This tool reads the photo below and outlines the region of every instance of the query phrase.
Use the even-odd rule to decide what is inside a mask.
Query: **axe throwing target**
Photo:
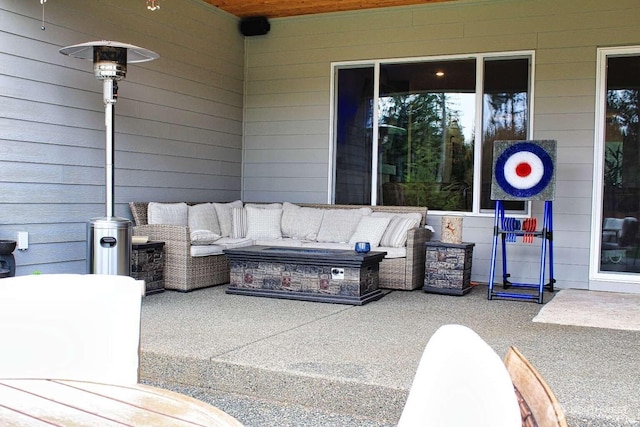
[[[553,200],[555,196],[555,182],[556,140],[531,140],[529,141],[495,141],[493,153],[493,177],[491,191],[491,200]]]

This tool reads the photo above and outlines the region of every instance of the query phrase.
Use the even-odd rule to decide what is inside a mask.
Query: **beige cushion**
[[[147,217],[148,224],[161,224],[187,226],[188,224],[188,207],[186,203],[165,203],[149,202],[148,206]]]
[[[349,240],[350,245],[354,246],[356,242],[369,242],[372,247],[377,247],[391,220],[391,217],[383,217],[363,216],[360,221],[354,233]]]
[[[191,230],[207,230],[220,236],[221,233],[216,211],[212,203],[203,203],[188,207],[188,225]]]
[[[220,228],[220,234],[224,237],[231,237],[232,235],[233,220],[232,219],[232,209],[235,207],[243,208],[243,203],[241,200],[237,200],[229,203],[213,203],[217,215]]]
[[[191,230],[190,233],[191,245],[207,245],[212,244],[219,240],[222,236],[211,231],[207,230]]]
[[[285,202],[283,205],[283,210],[281,224],[281,228],[283,237],[290,237],[295,239],[308,240],[315,240],[321,225],[323,216],[323,209],[308,208]]]
[[[402,247],[406,245],[408,230],[419,226],[422,217],[420,213],[394,214],[380,212],[376,212],[371,215],[377,217],[387,217],[391,216],[391,220],[386,230],[381,239],[380,244],[382,246],[395,247]]]
[[[247,222],[247,228],[246,237],[254,240],[277,239],[282,238],[281,229],[281,225],[282,209],[264,209],[251,206],[246,206]]]
[[[318,232],[317,241],[322,242],[342,242],[347,243],[355,231],[362,216],[370,215],[372,211],[370,208],[361,208],[357,209],[329,209],[325,210],[320,228]]]

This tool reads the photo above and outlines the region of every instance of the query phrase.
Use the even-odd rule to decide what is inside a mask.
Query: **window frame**
[[[365,67],[374,67],[374,99],[377,101],[379,97],[380,66],[384,64],[398,64],[439,61],[449,61],[465,59],[475,59],[476,63],[475,116],[474,121],[476,129],[482,123],[484,88],[484,66],[485,60],[528,58],[530,62],[528,96],[528,118],[527,139],[532,139],[534,124],[535,50],[530,50],[494,52],[399,58],[357,60],[353,61],[339,61],[331,63],[330,91],[330,116],[328,182],[328,203],[335,203],[336,161],[336,141],[337,119],[336,114],[337,74],[339,69]],[[483,131],[481,126],[479,131],[474,131],[474,170],[473,201],[471,211],[429,211],[435,214],[490,217],[494,215],[494,211],[480,209],[481,200],[482,146]],[[372,206],[377,203],[378,160],[377,155],[378,133],[378,101],[373,103],[373,123],[372,136],[373,144],[371,194]],[[531,215],[531,202],[525,202],[525,210],[510,212],[510,215],[517,217],[526,217]]]

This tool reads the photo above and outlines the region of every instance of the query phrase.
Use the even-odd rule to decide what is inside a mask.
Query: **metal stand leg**
[[[543,300],[544,289],[547,288],[550,292],[554,292],[554,285],[555,281],[553,267],[552,201],[545,201],[545,206],[542,231],[534,231],[533,235],[542,239],[541,246],[539,281],[535,284],[510,282],[507,266],[507,255],[506,234],[508,233],[512,236],[522,236],[528,231],[518,230],[513,230],[511,226],[505,226],[504,206],[502,201],[496,201],[494,225],[494,231],[489,282],[488,299],[496,298],[535,301],[541,304]],[[498,292],[494,290],[495,282],[497,256],[498,236],[501,236],[503,279],[503,289],[515,288],[536,289],[535,293]],[[545,286],[546,270],[547,261],[549,265],[549,281]]]
[[[498,242],[498,238],[500,227],[499,216],[500,209],[502,205],[502,201],[496,201],[493,234],[493,239],[491,260],[490,271],[488,294],[488,299],[491,300],[493,296],[494,283],[495,279],[496,259]]]

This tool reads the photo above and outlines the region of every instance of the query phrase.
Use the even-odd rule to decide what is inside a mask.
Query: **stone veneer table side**
[[[379,299],[384,295],[379,289],[379,264],[387,252],[370,252],[366,254],[360,254],[350,250],[310,249],[259,246],[253,246],[244,248],[226,250],[225,253],[231,264],[230,283],[226,293],[245,295],[360,305]]]

